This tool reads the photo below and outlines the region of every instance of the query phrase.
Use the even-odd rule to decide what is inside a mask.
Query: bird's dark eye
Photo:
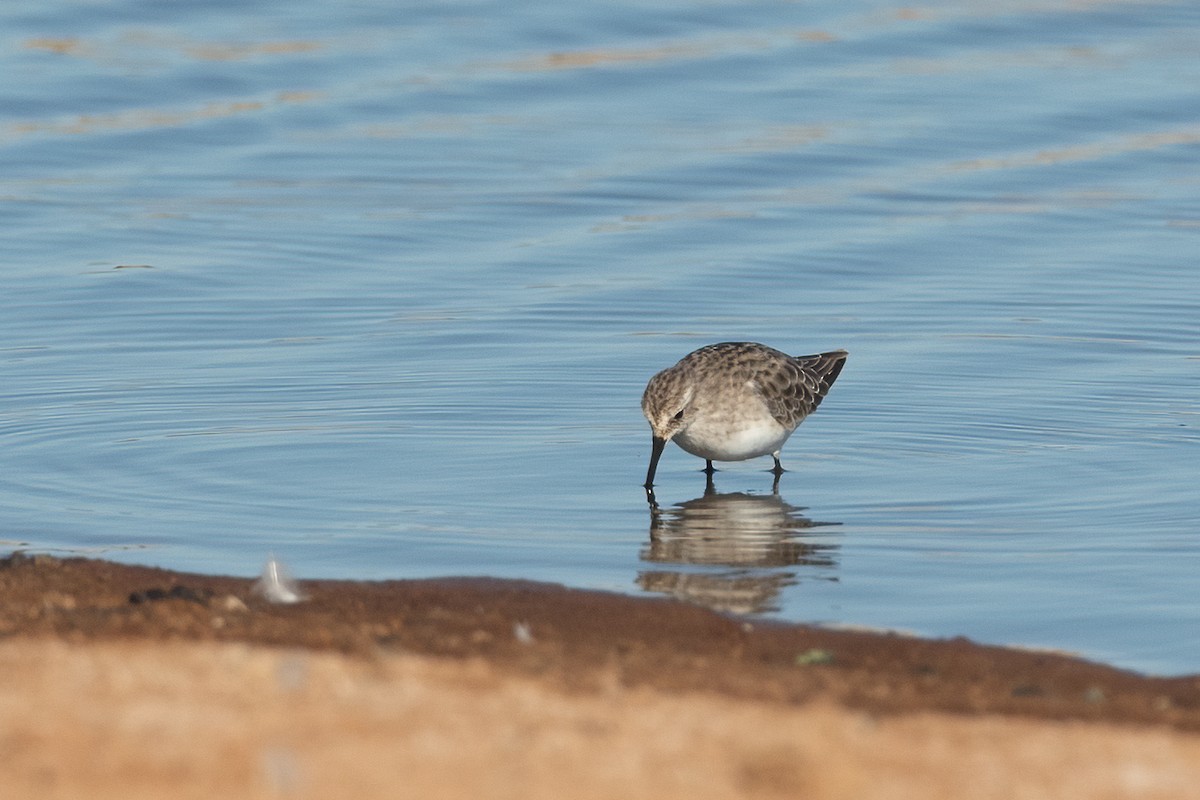
[[[683,419],[684,414],[684,410],[681,409],[678,413],[674,415],[674,420],[679,421]]]

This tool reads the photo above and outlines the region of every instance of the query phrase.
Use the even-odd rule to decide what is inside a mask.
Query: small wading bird
[[[685,451],[706,460],[705,471],[711,480],[714,461],[739,461],[769,454],[773,455],[776,480],[784,471],[779,458],[781,448],[799,424],[817,408],[842,370],[848,354],[845,350],[795,357],[758,343],[729,342],[702,347],[651,378],[642,397],[642,408],[652,430],[652,451],[644,488],[652,492],[657,465],[667,442],[674,441]]]

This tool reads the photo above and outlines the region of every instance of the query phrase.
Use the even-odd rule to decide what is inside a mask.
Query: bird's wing
[[[840,350],[813,355],[794,357],[769,364],[755,374],[753,380],[771,415],[782,425],[788,428],[795,428],[809,414],[817,408],[840,373],[848,355],[846,351]]]

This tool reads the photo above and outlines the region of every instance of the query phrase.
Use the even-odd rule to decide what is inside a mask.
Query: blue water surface
[[[684,598],[726,611],[1061,649],[1153,673],[1200,672],[1200,468],[1200,9],[1188,2],[1033,0],[1018,3],[546,2],[181,4],[52,1],[0,9],[0,283],[0,547],[88,555],[206,572],[251,575],[274,552],[301,578],[493,575]],[[852,357],[827,401],[783,450],[787,473],[773,494],[768,459],[725,466],[707,497],[700,462],[672,447],[662,459],[655,509],[641,491],[650,439],[638,402],[648,376],[704,343],[745,338],[800,354],[845,347]]]

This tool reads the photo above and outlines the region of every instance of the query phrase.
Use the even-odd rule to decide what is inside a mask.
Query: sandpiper
[[[817,408],[842,370],[848,354],[844,349],[807,356],[791,356],[761,344],[749,342],[726,342],[700,348],[651,378],[642,397],[642,408],[652,430],[652,452],[644,488],[652,490],[657,465],[667,441],[675,441],[683,450],[706,460],[706,472],[711,478],[714,461],[739,461],[770,454],[774,457],[774,472],[777,478],[783,471],[779,456],[783,445],[803,419]]]

